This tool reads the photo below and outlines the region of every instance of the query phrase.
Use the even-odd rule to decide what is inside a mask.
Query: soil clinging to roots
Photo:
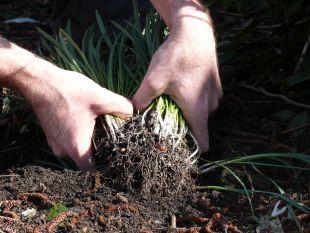
[[[139,192],[144,195],[158,195],[162,196],[173,195],[182,195],[190,193],[194,188],[194,177],[198,172],[196,161],[197,157],[194,158],[191,156],[197,145],[189,134],[186,138],[180,139],[176,144],[176,139],[171,136],[164,139],[160,139],[158,134],[154,133],[153,129],[155,122],[151,120],[153,116],[146,120],[146,123],[142,124],[142,116],[137,116],[128,121],[116,134],[116,140],[108,136],[105,130],[97,130],[95,134],[95,144],[97,151],[95,158],[96,164],[103,167],[105,177],[111,180],[111,183],[119,189],[134,192]],[[193,148],[188,147],[193,144]]]

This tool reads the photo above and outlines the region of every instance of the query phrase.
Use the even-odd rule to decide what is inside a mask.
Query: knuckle
[[[158,82],[153,78],[150,77],[146,79],[144,83],[144,85],[146,88],[148,90],[152,92],[156,92],[158,88]]]

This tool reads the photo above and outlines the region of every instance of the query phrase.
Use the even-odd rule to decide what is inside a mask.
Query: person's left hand
[[[219,99],[222,95],[221,85],[218,71],[215,42],[212,28],[210,24],[201,20],[190,19],[179,24],[177,30],[172,31],[170,35],[153,56],[148,70],[140,87],[134,96],[133,101],[135,108],[139,110],[143,109],[149,105],[154,98],[164,93],[172,97],[180,107],[186,120],[187,120],[191,129],[199,144],[202,151],[206,152],[209,148],[207,120],[209,113],[213,111],[217,108]]]

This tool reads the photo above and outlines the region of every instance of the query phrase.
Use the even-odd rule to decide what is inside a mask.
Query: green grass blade
[[[100,31],[106,44],[110,49],[112,48],[112,44],[113,44],[106,29],[106,27],[105,27],[101,17],[98,11],[96,11],[96,17],[99,28]]]
[[[249,161],[253,161],[261,159],[280,158],[290,158],[302,161],[308,163],[310,163],[310,156],[305,155],[296,153],[267,153],[265,154],[260,154],[247,156],[237,157],[230,159],[222,160],[208,163],[200,167],[201,171],[201,173],[206,173],[224,165],[234,164],[240,162]]]
[[[258,219],[255,214],[252,202],[249,191],[246,186],[240,178],[240,177],[236,175],[236,173],[232,171],[229,167],[225,166],[222,167],[225,168],[238,182],[243,188],[245,194],[248,200],[250,207],[253,218],[258,222]]]
[[[293,206],[301,211],[306,213],[310,213],[310,208],[301,203],[291,199],[291,198],[288,197],[279,193],[272,192],[268,191],[256,190],[247,190],[251,193],[256,193],[264,195],[272,196],[272,197],[280,199],[284,201]],[[234,192],[242,194],[245,194],[243,189],[232,188],[228,187],[216,186],[201,186],[196,188],[198,189],[196,190],[201,190],[205,189],[223,191],[227,191]]]
[[[56,46],[58,45],[58,43],[56,39],[55,39],[50,35],[40,28],[38,27],[36,27],[36,29],[42,37],[46,39],[48,41]]]

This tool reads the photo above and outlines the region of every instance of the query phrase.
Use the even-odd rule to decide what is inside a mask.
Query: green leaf
[[[52,207],[48,210],[48,212],[47,221],[51,221],[52,220],[58,216],[62,213],[68,211],[68,208],[64,205],[61,203],[57,203]]]
[[[222,166],[240,183],[241,187],[242,186],[244,193],[246,196],[248,200],[250,207],[252,215],[256,222],[257,220],[258,222],[258,219],[255,214],[252,202],[249,191],[244,183],[239,176],[228,167],[226,166]]]
[[[291,87],[295,85],[309,81],[310,81],[310,73],[300,73],[302,74],[298,74],[288,77],[286,80],[286,82],[287,86]]]
[[[99,28],[100,31],[102,35],[105,42],[110,49],[112,46],[112,42],[108,34],[101,17],[98,11],[96,11],[96,17]]]
[[[299,127],[309,124],[310,124],[310,116],[309,112],[303,112],[297,115],[290,121],[289,125],[289,129],[293,129]]]
[[[41,36],[42,36],[48,41],[57,46],[58,44],[57,40],[55,39],[50,35],[41,29],[42,28],[36,27],[37,30]]]

